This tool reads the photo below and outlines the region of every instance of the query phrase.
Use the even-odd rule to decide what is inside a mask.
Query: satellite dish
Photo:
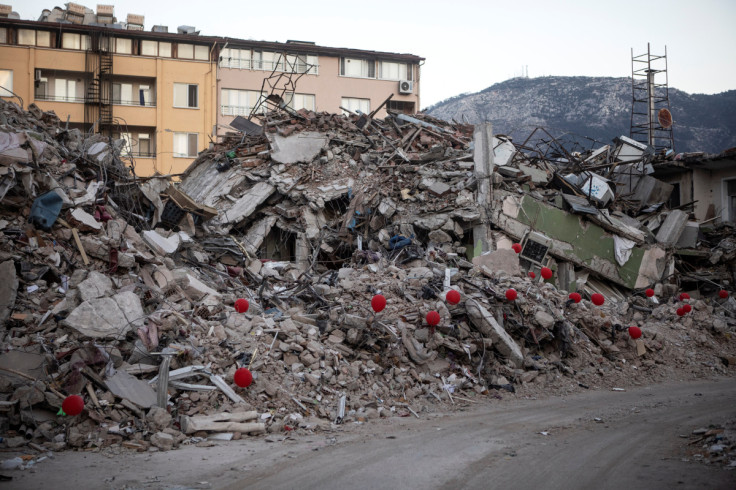
[[[658,113],[658,120],[662,128],[667,129],[671,128],[673,123],[672,115],[670,111],[666,108],[661,108]]]

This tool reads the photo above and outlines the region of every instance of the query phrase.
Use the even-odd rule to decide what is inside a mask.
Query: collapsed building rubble
[[[618,147],[573,154],[553,140],[543,150],[491,135],[491,127],[451,124],[424,116],[390,115],[381,121],[368,115],[273,111],[202,152],[178,182],[162,177],[139,179],[120,160],[121,142],[64,129],[56,115],[2,101],[0,133],[0,204],[3,210],[0,226],[0,304],[3,323],[0,360],[0,427],[9,448],[32,444],[41,449],[124,447],[141,451],[281,430],[329,428],[338,423],[421,413],[488,399],[519,390],[581,389],[660,379],[679,369],[698,374],[728,373],[734,357],[735,300],[712,295],[718,289],[732,289],[735,246],[723,239],[709,260],[725,270],[700,279],[683,301],[677,281],[682,251],[675,247],[687,229],[677,211],[663,209],[666,190],[646,172],[654,155],[622,138]],[[86,410],[76,417],[56,413],[66,395],[82,394]],[[233,385],[233,375],[240,366],[252,370],[255,381],[246,389]],[[605,294],[604,305],[568,299],[573,291]],[[370,300],[378,293],[387,298],[386,308],[374,313]],[[628,325],[640,325],[645,337],[634,340],[624,333]],[[459,305],[444,300],[451,288],[461,293]],[[238,297],[250,302],[245,314],[233,309]],[[675,313],[675,302],[693,310],[683,318]],[[424,317],[435,310],[442,321],[432,326]],[[542,267],[555,271],[550,279],[542,278]],[[519,294],[513,302],[505,294],[511,287]]]

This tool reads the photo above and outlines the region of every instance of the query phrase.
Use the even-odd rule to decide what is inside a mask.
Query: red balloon
[[[725,290],[723,289],[719,291],[719,297],[722,299],[726,299],[728,296],[728,292]]]
[[[517,293],[515,289],[511,288],[506,291],[505,295],[508,301],[514,301],[517,297]]]
[[[455,305],[459,303],[461,299],[461,296],[459,292],[455,290],[451,290],[447,292],[446,297],[447,302],[452,305]]]
[[[385,308],[386,304],[386,299],[383,295],[379,294],[377,294],[372,298],[371,302],[371,306],[375,313],[377,313],[381,311]]]
[[[628,330],[629,334],[632,339],[637,339],[641,337],[642,336],[642,332],[640,328],[636,326],[630,326]]]
[[[235,309],[238,313],[243,313],[247,312],[249,308],[249,301],[243,298],[239,298],[241,299],[236,300],[234,305]]]
[[[680,316],[684,316],[686,313],[684,309],[682,308],[678,308],[676,311],[677,315]]]
[[[64,399],[62,405],[62,409],[67,415],[74,416],[78,415],[83,412],[84,406],[84,401],[82,397],[78,395],[70,395]]]
[[[533,279],[536,278],[536,274],[532,271],[529,271],[528,276]]]
[[[591,297],[592,302],[596,305],[599,306],[603,305],[605,301],[605,299],[603,295],[599,293],[594,293]]]
[[[234,374],[233,379],[236,385],[243,388],[248,387],[252,383],[253,379],[252,373],[246,368],[238,368]]]
[[[512,248],[517,254],[521,252],[522,248],[520,244],[518,243],[514,243],[512,246]]]
[[[439,313],[435,311],[430,311],[426,316],[426,320],[427,324],[434,327],[435,326],[439,324],[441,319]]]
[[[679,300],[682,301],[688,299],[690,299],[690,297],[688,293],[684,293],[684,292],[679,295]]]
[[[582,297],[579,293],[575,292],[571,293],[570,292],[569,298],[573,300],[574,300],[575,303],[579,303],[581,301]]]
[[[686,313],[687,313],[691,312],[692,308],[693,307],[689,304],[686,304],[682,307],[685,312]]]
[[[551,269],[546,267],[542,267],[541,270],[541,276],[546,280],[552,278],[553,274],[552,270]]]
[[[655,291],[651,288],[647,288],[649,289],[646,289],[645,293],[647,297],[653,297],[655,293]]]

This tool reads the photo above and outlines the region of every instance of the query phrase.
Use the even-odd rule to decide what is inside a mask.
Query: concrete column
[[[491,175],[495,166],[494,164],[492,123],[483,123],[475,126],[474,133],[474,156],[475,176],[478,182],[477,186],[476,201],[480,208],[480,223],[473,227],[473,242],[474,246],[473,257],[491,250],[491,243],[489,213],[492,197]]]

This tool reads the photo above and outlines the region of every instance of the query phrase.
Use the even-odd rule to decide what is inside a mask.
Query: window
[[[254,54],[254,68],[267,71],[283,71],[284,67],[284,60],[281,53],[256,51]]]
[[[401,112],[405,114],[415,114],[414,106],[414,102],[398,101],[390,100],[385,108],[392,111]]]
[[[60,78],[54,79],[54,100],[68,102],[76,102],[76,81]]]
[[[63,33],[62,38],[62,49],[68,49],[85,50],[89,49],[90,41],[88,35],[83,35],[71,33]]]
[[[141,45],[140,52],[141,50],[141,55],[146,56],[158,56],[158,42],[154,41],[142,40]]]
[[[179,43],[177,47],[177,57],[183,59],[194,59],[194,46],[190,44],[185,44]]]
[[[0,70],[0,97],[10,97],[14,95],[12,93],[13,89],[13,70]]]
[[[193,158],[197,156],[198,140],[198,133],[174,133],[174,144],[173,149],[174,157],[187,158]]]
[[[152,145],[151,141],[150,134],[144,133],[138,133],[138,155],[141,156],[150,156],[150,157],[154,156],[153,153]]]
[[[198,108],[198,85],[194,84],[188,84],[174,83],[174,107],[183,108]]]
[[[18,29],[18,36],[17,45],[28,45],[35,46],[35,31],[27,29]]]
[[[366,78],[375,78],[375,62],[371,60],[345,58],[341,58],[340,67],[340,76]]]
[[[0,43],[6,44],[7,42],[7,28],[0,28]]]
[[[286,72],[302,73],[317,74],[318,57],[310,55],[286,55]]]
[[[146,85],[140,85],[138,88],[138,94],[139,98],[138,103],[142,106],[153,106],[154,103],[151,97],[151,93],[150,86]]]
[[[226,48],[220,52],[220,66],[227,68],[248,69],[252,68],[251,63],[251,49]]]
[[[195,45],[194,48],[194,59],[199,60],[205,60],[205,61],[209,60],[209,48],[206,46],[199,45]]]
[[[366,114],[370,112],[370,99],[354,98],[343,97],[341,101],[341,107],[350,111],[355,112],[359,111]],[[348,114],[345,111],[344,114]]]
[[[400,63],[381,61],[379,64],[379,78],[387,80],[412,80],[411,73],[412,73],[411,64]]]
[[[265,98],[264,94],[258,91],[227,89],[221,89],[221,111],[222,115],[230,115],[235,116],[239,115],[246,116],[250,115],[251,111]],[[264,103],[262,107],[265,113],[266,107]]]
[[[154,155],[151,139],[151,135],[147,133],[138,133],[125,132],[121,133],[114,133],[112,138],[125,140],[125,142],[121,152],[123,156],[144,157],[153,157]]]
[[[115,41],[115,48],[114,52],[120,54],[132,54],[132,39],[116,38]]]
[[[133,85],[129,83],[113,83],[112,87],[113,89],[113,104],[117,104],[130,105],[136,103],[133,99]]]
[[[172,44],[168,42],[159,42],[158,51],[158,55],[161,57],[171,57],[172,55]]]
[[[36,45],[40,47],[51,47],[51,33],[47,31],[36,31]]]
[[[294,110],[307,109],[305,110],[316,111],[316,100],[315,95],[311,94],[287,93],[284,98],[288,107]]]

